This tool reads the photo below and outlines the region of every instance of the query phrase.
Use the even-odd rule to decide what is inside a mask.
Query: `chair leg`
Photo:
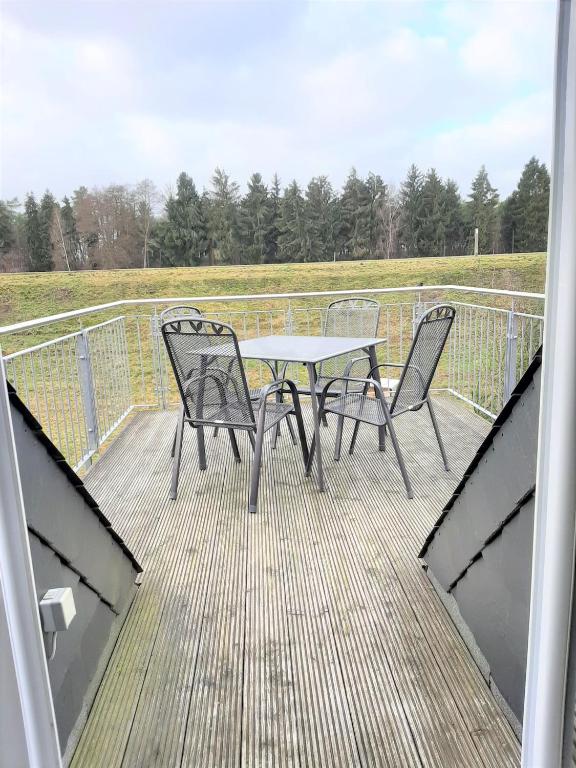
[[[309,457],[309,453],[306,436],[299,398],[295,388],[292,395],[293,398],[294,414],[296,418],[297,426],[303,457],[305,467],[308,468]],[[290,417],[288,414],[287,419],[288,424],[291,426]]]
[[[439,446],[444,465],[446,471],[450,471],[449,466],[441,435],[439,427],[431,401],[429,397],[427,397],[427,403],[431,419],[434,429]]]
[[[413,499],[413,492],[406,466],[404,460],[396,435],[392,422],[392,420],[388,414],[386,414],[386,425],[389,431],[392,443],[399,465],[406,489],[408,499]]]
[[[316,437],[314,432],[312,438],[311,443],[308,455],[308,459],[306,463],[306,470],[305,474],[308,476],[311,472],[316,446]]]
[[[357,439],[359,429],[361,421],[357,419],[354,427],[353,434],[350,445],[349,450],[349,454],[353,455],[354,450]],[[362,392],[364,398],[367,394],[369,385],[365,385]],[[360,410],[360,417],[363,411],[364,405],[364,400],[362,400]],[[380,445],[379,444],[379,448],[382,449]]]
[[[174,450],[170,496],[173,501],[177,498],[178,483],[181,459],[184,427],[185,423],[183,410],[182,409],[178,422],[174,443]]]
[[[281,434],[280,421],[275,426],[273,432],[272,445],[272,449],[276,449],[277,441]],[[275,395],[275,399],[277,403],[282,402],[281,392],[277,391]]]
[[[214,427],[213,436],[214,438],[218,437],[219,427],[215,426],[217,427]]]
[[[239,464],[241,461],[238,445],[235,434],[233,429],[228,429],[228,432],[235,460]]]
[[[339,461],[341,454],[341,449],[343,430],[344,420],[344,416],[338,416],[336,438],[334,456],[334,461]]]
[[[259,421],[258,428],[256,433],[254,454],[252,463],[250,479],[249,504],[249,513],[255,513],[257,508],[259,489],[264,433],[264,424]]]
[[[287,419],[286,419],[289,432],[290,432],[291,438],[294,445],[297,445],[297,440],[296,436],[290,415],[288,415]]]
[[[207,466],[206,458],[204,428],[198,425],[197,430],[198,458],[199,462],[199,470],[206,470]]]
[[[249,431],[248,434],[251,445],[253,450],[255,450],[255,439],[254,435],[252,431]]]
[[[349,448],[349,455],[353,455],[354,450],[361,421],[356,421],[354,427],[353,433],[351,441]]]
[[[174,435],[172,443],[171,452],[171,457],[174,458],[175,454],[179,425],[180,421],[184,416],[184,408],[182,407],[180,408],[177,424],[175,428]]]

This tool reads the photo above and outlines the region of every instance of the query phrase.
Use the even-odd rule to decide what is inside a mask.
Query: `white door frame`
[[[60,748],[39,615],[22,493],[4,367],[0,350],[0,587],[2,591],[3,605],[10,643],[13,667],[20,701],[13,701],[13,721],[20,720],[24,734],[29,768],[61,768]],[[1,745],[3,755],[9,765],[19,747],[16,734],[12,753],[10,743]],[[8,692],[0,690],[0,698]],[[20,714],[16,711],[20,703]]]

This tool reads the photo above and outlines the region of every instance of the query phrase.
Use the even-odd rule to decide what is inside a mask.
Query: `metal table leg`
[[[375,346],[373,345],[367,349],[368,356],[370,361],[370,370],[375,369],[373,377],[380,385],[380,376],[378,368],[376,368],[377,364],[377,360]],[[378,427],[379,447],[380,452],[385,450],[385,440],[386,430],[385,426]]]
[[[315,392],[315,385],[316,377],[314,364],[308,362],[306,365],[308,373],[310,388],[313,418],[315,445],[318,480],[318,486],[320,491],[324,491],[324,482],[322,460],[321,450],[320,429],[318,401]],[[310,463],[307,473],[309,475],[312,467]]]

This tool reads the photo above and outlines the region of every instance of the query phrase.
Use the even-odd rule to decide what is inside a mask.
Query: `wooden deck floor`
[[[332,463],[333,426],[322,430],[328,491],[320,495],[312,479],[304,480],[300,454],[284,432],[274,453],[267,447],[258,515],[246,512],[249,462],[248,440],[241,442],[242,464],[234,464],[225,433],[207,439],[209,471],[198,472],[193,431],[188,430],[178,502],[169,501],[170,444],[176,419],[173,413],[140,414],[88,475],[87,485],[145,568],[143,581],[121,634],[73,760],[74,768],[167,766],[298,766],[305,768],[364,766],[502,767],[519,765],[519,745],[415,557],[422,541],[485,432],[487,424],[453,400],[438,399],[438,415],[454,469],[445,474],[425,412],[396,421],[416,493],[414,501],[407,502],[391,449],[378,454],[372,429],[362,428],[356,455]]]

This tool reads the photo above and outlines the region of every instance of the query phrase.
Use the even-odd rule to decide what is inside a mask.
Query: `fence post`
[[[507,325],[504,373],[504,403],[508,401],[516,385],[517,355],[517,318],[513,309],[507,312]]]
[[[151,321],[152,348],[153,362],[153,366],[156,388],[158,399],[158,404],[162,410],[167,410],[166,389],[164,379],[164,374],[162,354],[163,350],[159,318],[159,315],[155,306]]]
[[[89,347],[88,332],[84,329],[77,338],[76,350],[80,377],[80,386],[82,397],[83,408],[87,431],[88,439],[88,449],[90,454],[94,453],[98,448],[99,442],[99,432],[93,378]]]
[[[418,292],[417,301],[412,304],[412,337],[415,337],[418,324],[420,318],[423,313],[424,308],[422,304],[421,298],[421,294]]]

